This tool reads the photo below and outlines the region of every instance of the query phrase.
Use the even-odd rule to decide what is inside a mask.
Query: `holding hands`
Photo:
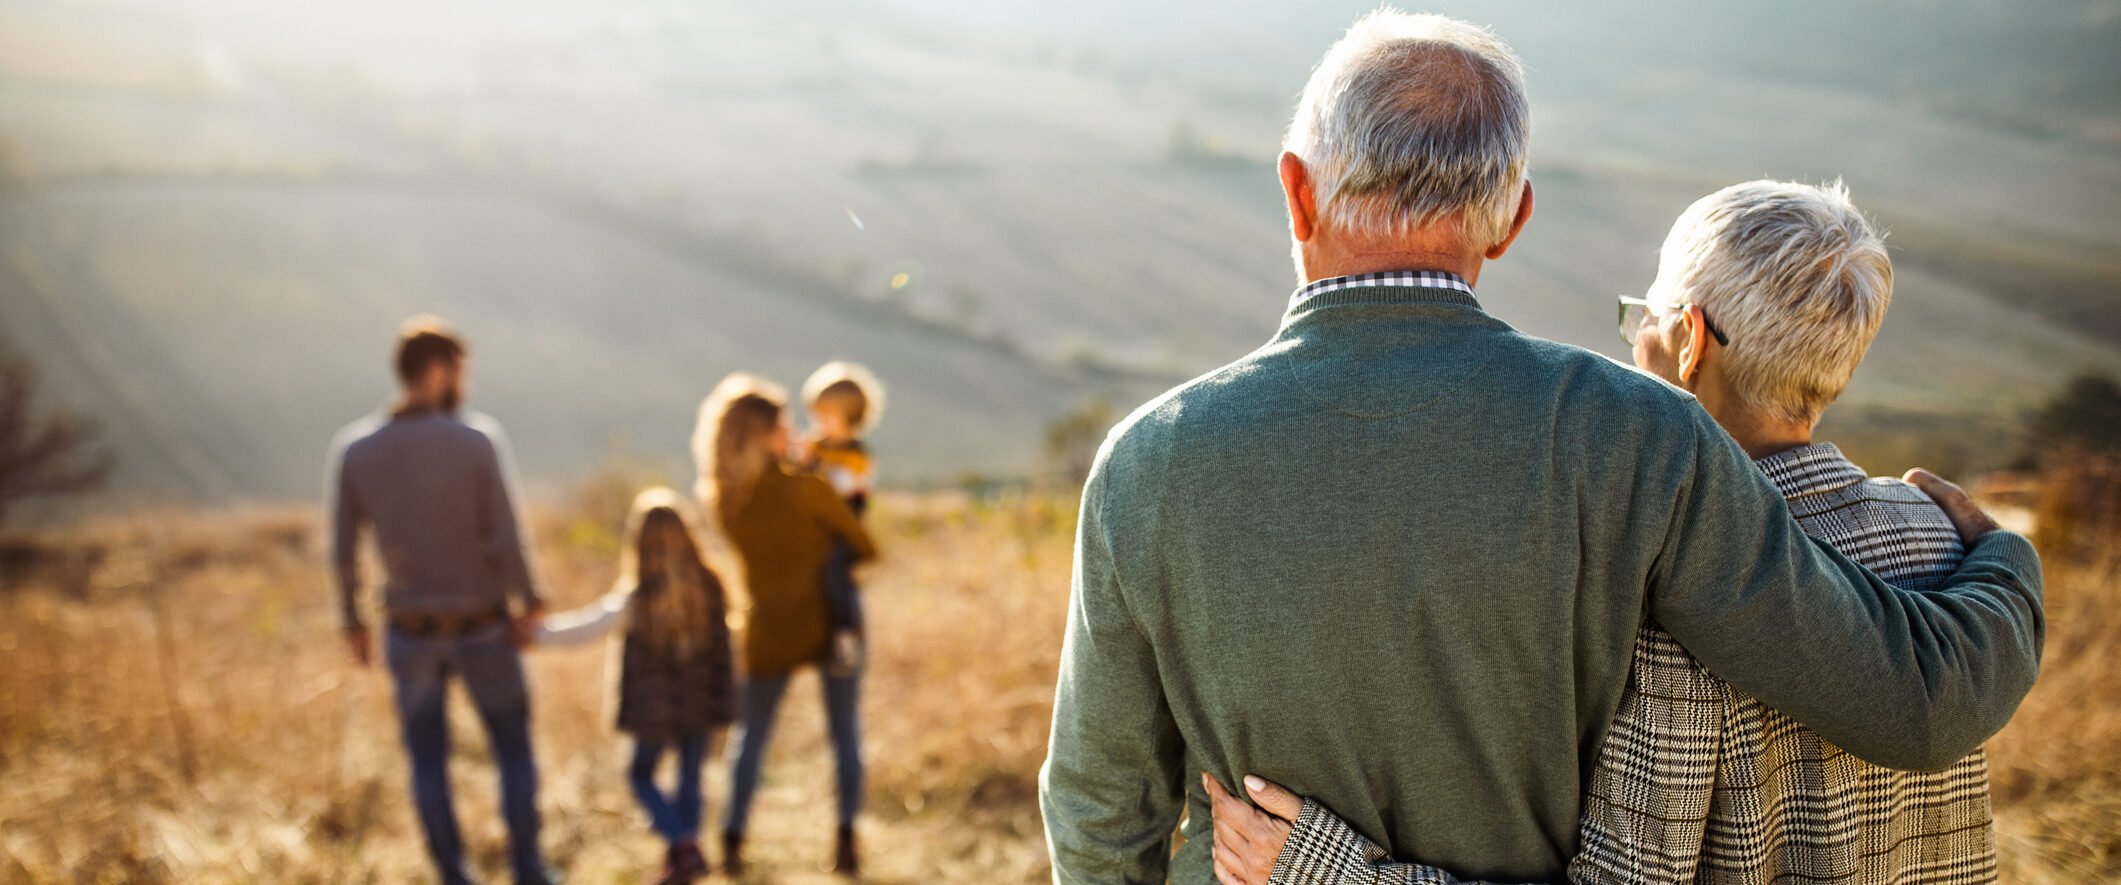
[[[531,603],[521,612],[510,617],[509,622],[509,638],[511,645],[520,650],[529,648],[537,642],[540,626],[544,617],[544,606],[540,603]]]

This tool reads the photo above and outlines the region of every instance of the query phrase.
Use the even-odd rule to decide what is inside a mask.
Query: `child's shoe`
[[[689,880],[679,873],[681,853],[679,843],[673,842],[667,847],[665,859],[660,871],[652,881],[657,885],[681,885]]]
[[[679,882],[689,882],[710,872],[709,865],[697,841],[693,840],[685,840],[676,845],[676,856],[674,860],[674,868]]]

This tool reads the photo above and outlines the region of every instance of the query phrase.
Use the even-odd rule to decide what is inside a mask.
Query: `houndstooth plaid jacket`
[[[1998,874],[1986,759],[1980,750],[1940,772],[1898,772],[1865,763],[1713,676],[1662,630],[1647,624],[1638,638],[1628,685],[1611,731],[1597,758],[1580,820],[1579,852],[1567,870],[1574,883],[1897,883],[1993,883]],[[1921,492],[1897,480],[1870,479],[1831,444],[1812,444],[1756,461],[1781,492],[1802,528],[1900,587],[1919,590],[1939,588],[1964,556],[1964,546],[1947,517]],[[1318,804],[1307,801],[1269,879],[1275,885],[1457,885],[1460,881],[1439,868],[1399,862]]]

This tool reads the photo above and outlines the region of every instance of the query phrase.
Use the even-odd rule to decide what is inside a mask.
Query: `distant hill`
[[[923,483],[1034,470],[1045,424],[1095,398],[1128,405],[1261,343],[1273,330],[1292,280],[1271,159],[1305,69],[1363,5],[1241,16],[1188,0],[1159,7],[834,1],[794,8],[745,4],[323,4],[196,0],[134,7],[0,3],[0,335],[41,364],[53,395],[103,418],[124,461],[116,494],[214,502],[313,495],[331,431],[388,396],[388,338],[403,315],[430,310],[453,319],[474,342],[473,404],[507,424],[532,483],[567,482],[620,450],[681,468],[694,408],[721,373],[747,367],[795,385],[819,361],[866,360],[892,385],[894,405],[876,439],[888,480]],[[1936,413],[2010,414],[2085,368],[2121,373],[2121,109],[2115,108],[2115,3],[2046,3],[2004,17],[1958,4],[1801,4],[1773,17],[1534,5],[1495,22],[1532,66],[1538,213],[1520,245],[1481,281],[1489,308],[1526,330],[1619,354],[1610,296],[1647,285],[1665,226],[1695,196],[1744,177],[1843,178],[1894,233],[1897,303],[1848,401]],[[1945,61],[1945,51],[1993,59],[1977,77]]]

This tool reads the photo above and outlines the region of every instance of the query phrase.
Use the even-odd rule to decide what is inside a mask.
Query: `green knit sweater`
[[[1517,333],[1460,292],[1426,288],[1341,289],[1298,304],[1266,347],[1146,404],[1112,433],[1086,488],[1042,804],[1058,882],[1212,881],[1210,811],[1197,779],[1203,770],[1228,783],[1255,772],[1322,802],[1390,851],[1480,878],[1523,882],[1560,879],[1574,846],[1585,780],[1623,690],[1637,628],[1652,617],[1716,673],[1867,760],[1898,767],[1940,767],[1966,754],[2002,726],[2037,675],[2041,622],[2038,558],[2023,537],[1995,532],[1974,546],[1948,589],[1924,594],[1897,590],[1806,535],[1747,457],[1684,392],[1592,353]],[[1184,846],[1172,855],[1172,833],[1184,814]]]

